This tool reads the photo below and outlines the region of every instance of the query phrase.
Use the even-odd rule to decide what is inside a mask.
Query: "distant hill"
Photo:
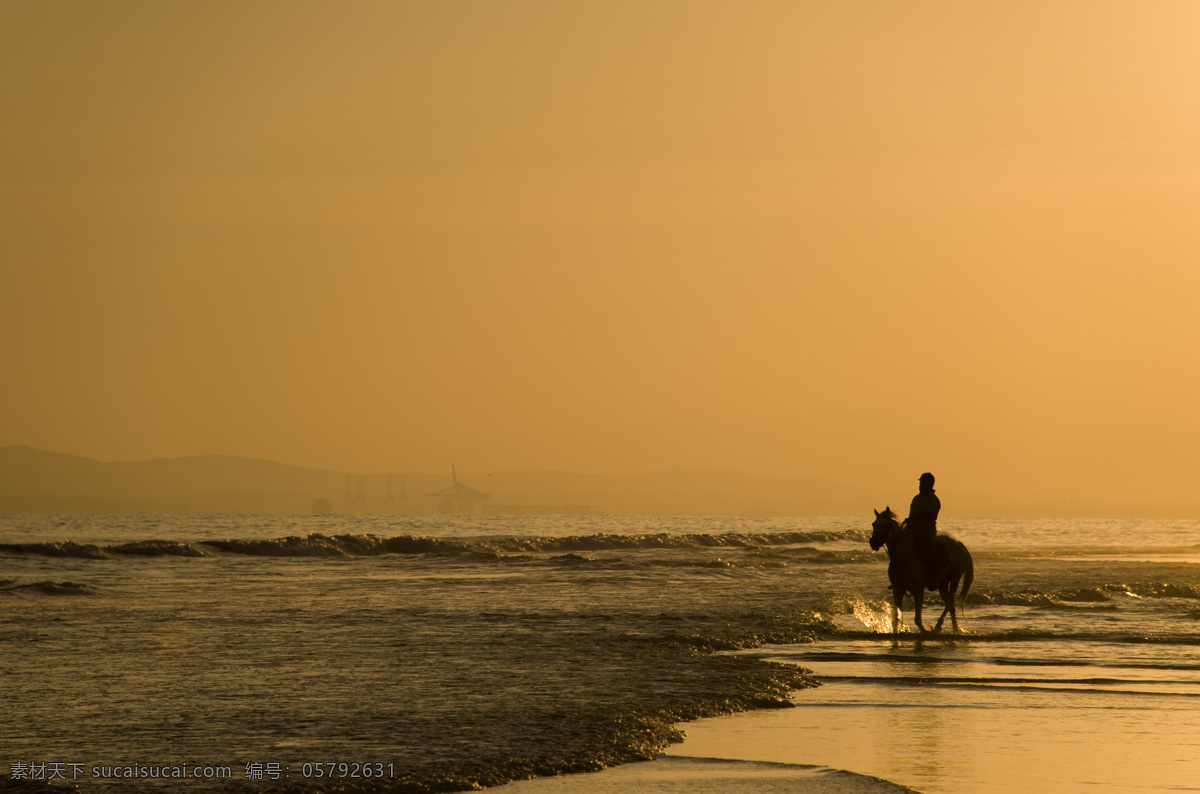
[[[121,462],[105,462],[21,446],[0,447],[0,513],[310,513],[319,499],[325,509],[340,513],[433,513],[450,506],[430,495],[451,485],[451,474],[358,474],[303,468],[250,458],[214,455]],[[489,495],[486,512],[506,514],[575,513],[685,515],[870,515],[871,509],[889,506],[904,514],[912,494],[902,482],[895,491],[872,490],[816,477],[765,477],[727,470],[675,469],[632,475],[597,475],[535,469],[460,474],[460,481]],[[1068,501],[1046,497],[1021,500],[976,493],[943,494],[944,517],[993,516],[1145,516],[1195,517],[1197,511],[1135,504]],[[407,507],[388,506],[389,482],[394,496],[407,495]]]
[[[206,456],[160,459],[131,462],[101,462],[77,456],[46,452],[23,446],[0,447],[0,511],[13,512],[310,512],[314,498],[338,496],[343,489],[344,475],[283,465],[265,461],[229,456]]]

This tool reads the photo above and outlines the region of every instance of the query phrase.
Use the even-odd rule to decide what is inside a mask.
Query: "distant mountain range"
[[[449,499],[430,495],[452,486],[451,474],[355,474],[297,467],[251,458],[215,455],[118,462],[105,462],[21,446],[0,447],[0,513],[310,513],[316,511],[340,513],[434,513],[458,508]],[[631,475],[593,475],[550,470],[523,469],[484,473],[461,473],[458,481],[487,495],[486,513],[576,513],[686,515],[871,515],[871,510],[889,505],[903,513],[912,494],[866,489],[815,477],[762,477],[734,471],[678,469]],[[1184,514],[1136,507],[1050,501],[1024,502],[966,493],[951,502],[946,515],[1127,515]]]

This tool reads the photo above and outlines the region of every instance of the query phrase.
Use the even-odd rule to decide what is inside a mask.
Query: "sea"
[[[892,623],[886,553],[869,550],[870,509],[862,516],[820,517],[29,515],[0,516],[0,789],[101,791],[456,791],[552,776],[599,783],[629,763],[695,760],[824,767],[923,792],[1200,792],[1200,520],[942,519],[940,530],[965,542],[974,559],[975,578],[956,632],[922,635],[912,625],[911,602]],[[942,611],[933,592],[926,599],[926,626]]]

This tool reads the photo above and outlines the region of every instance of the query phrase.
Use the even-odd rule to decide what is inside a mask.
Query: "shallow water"
[[[0,773],[53,765],[85,788],[154,790],[161,780],[104,780],[105,770],[227,766],[234,781],[261,774],[252,787],[330,781],[364,790],[418,790],[423,786],[464,787],[651,758],[686,729],[690,754],[700,718],[792,700],[798,707],[720,719],[783,719],[797,754],[787,762],[845,768],[931,791],[987,791],[1012,754],[1048,747],[1044,740],[1023,748],[1020,737],[1054,735],[1067,753],[1103,753],[1146,790],[1173,790],[1193,767],[1183,751],[1200,716],[1197,676],[1200,635],[1200,522],[947,521],[974,553],[978,573],[961,643],[887,640],[886,557],[866,548],[867,518],[797,519],[569,517],[400,518],[394,517],[17,517],[0,519],[0,709],[19,718],[0,721]],[[1085,786],[1095,765],[1058,765],[1055,786]],[[811,682],[794,665],[815,669],[824,687],[794,691]],[[969,749],[974,778],[960,777],[963,747]],[[871,766],[862,759],[878,756],[919,761]],[[828,745],[850,748],[842,755],[819,756]]]
[[[734,724],[711,725],[712,719],[687,726],[688,739],[675,752],[700,754],[718,749],[727,756],[765,761],[819,763],[886,778],[931,794],[957,792],[1053,791],[1058,792],[1200,790],[1200,700],[1200,669],[1192,653],[1178,654],[1179,645],[1146,643],[1130,654],[1117,654],[1105,640],[923,642],[863,640],[823,642],[813,646],[769,649],[766,658],[812,667],[824,686],[797,694],[795,710],[722,718]]]

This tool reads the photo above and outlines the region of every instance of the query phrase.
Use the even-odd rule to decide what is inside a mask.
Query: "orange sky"
[[[351,471],[475,471],[530,466],[613,473],[679,466],[735,468],[762,474],[819,474],[864,486],[895,487],[932,468],[943,490],[1147,499],[1196,505],[1200,480],[1200,326],[1193,307],[1200,292],[1200,5],[1193,3],[406,2],[402,3],[34,2],[0,4],[0,241],[5,311],[0,314],[0,440],[109,460],[223,452]]]

